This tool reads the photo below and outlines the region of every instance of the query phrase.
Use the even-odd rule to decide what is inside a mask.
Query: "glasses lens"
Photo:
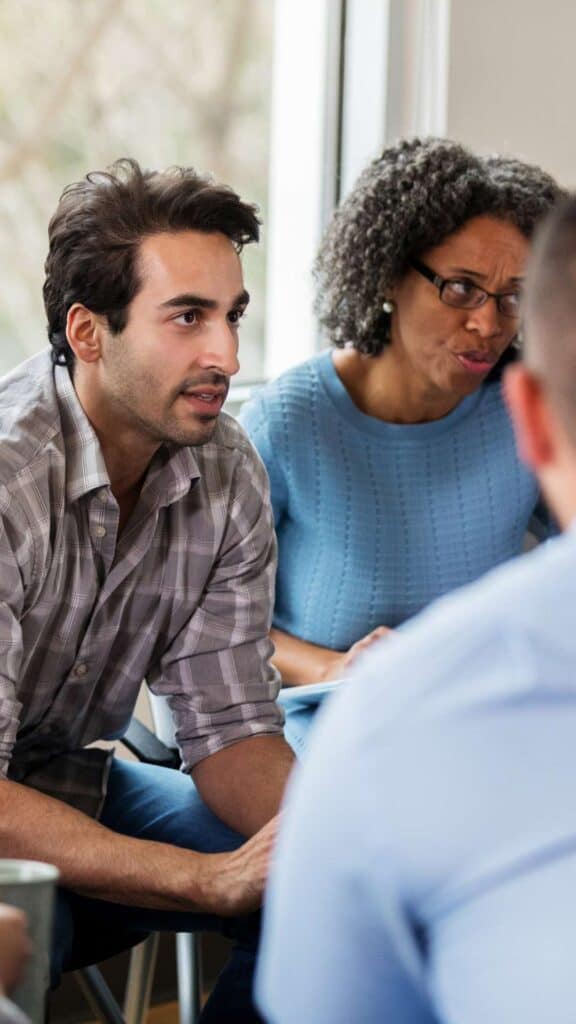
[[[464,279],[449,279],[444,282],[440,291],[440,297],[443,302],[451,306],[458,308],[475,308],[481,306],[486,299],[486,294],[484,290],[476,286],[469,281]]]
[[[520,313],[521,294],[517,292],[518,293],[508,293],[500,295],[498,301],[499,308],[502,314],[512,317],[518,317]]]

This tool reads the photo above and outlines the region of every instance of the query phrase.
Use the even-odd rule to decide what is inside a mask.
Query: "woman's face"
[[[431,395],[451,397],[457,400],[477,389],[516,335],[519,319],[501,314],[494,299],[490,298],[480,307],[473,309],[454,308],[440,300],[438,287],[411,268],[390,294],[395,304],[391,324],[391,354],[402,360],[404,370]],[[418,259],[440,277],[464,280],[494,293],[518,292],[521,286],[529,245],[528,239],[513,225],[487,215],[470,219],[458,232],[449,236],[439,245],[422,254]]]

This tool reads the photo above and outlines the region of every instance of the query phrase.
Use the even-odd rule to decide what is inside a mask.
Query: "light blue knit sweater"
[[[243,410],[240,419],[262,457],[269,473],[279,548],[279,562],[274,623],[280,629],[317,644],[343,650],[379,624],[396,627],[441,594],[473,580],[492,567],[519,553],[539,496],[535,480],[517,459],[512,429],[498,383],[483,386],[443,419],[428,424],[399,425],[382,422],[358,411],[336,373],[330,352],[323,352],[261,389]]]

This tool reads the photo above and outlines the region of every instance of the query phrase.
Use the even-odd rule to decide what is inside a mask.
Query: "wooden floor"
[[[149,1011],[146,1020],[148,1024],[178,1024],[178,1004],[176,1001],[151,1007]]]
[[[146,1024],[178,1024],[179,1019],[178,1010],[178,1003],[176,1001],[154,1006],[149,1009],[146,1019]],[[100,1022],[92,1020],[87,1020],[84,1024],[100,1024]]]

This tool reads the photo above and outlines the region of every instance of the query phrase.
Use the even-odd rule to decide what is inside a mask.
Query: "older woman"
[[[537,513],[538,491],[532,476],[519,463],[499,383],[503,365],[516,355],[524,264],[535,224],[562,193],[551,177],[537,168],[508,157],[478,157],[456,143],[438,139],[412,140],[390,146],[367,168],[331,222],[317,260],[318,312],[335,348],[319,354],[260,391],[241,416],[268,469],[279,545],[279,561],[273,633],[277,663],[285,683],[294,685],[338,677],[359,648],[408,619],[441,594],[470,581],[521,550],[525,532]]]

